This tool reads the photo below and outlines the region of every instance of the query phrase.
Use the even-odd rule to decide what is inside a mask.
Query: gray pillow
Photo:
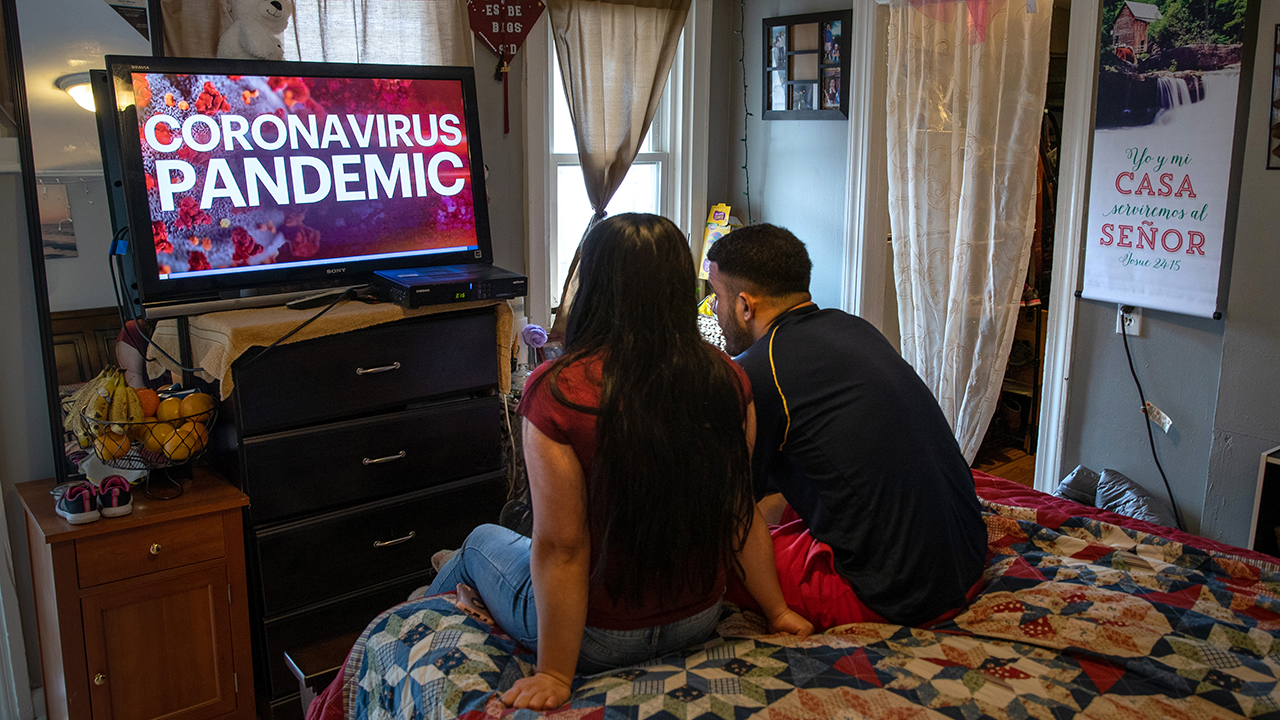
[[[1094,506],[1100,477],[1098,473],[1082,465],[1078,465],[1060,484],[1053,494],[1057,496],[1090,506]]]
[[[1097,484],[1096,506],[1100,508],[1136,519],[1172,528],[1176,527],[1172,509],[1168,501],[1161,496],[1150,493],[1136,482],[1115,470],[1105,468]]]

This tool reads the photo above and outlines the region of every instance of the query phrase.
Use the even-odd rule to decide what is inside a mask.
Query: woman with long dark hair
[[[452,591],[460,583],[476,588],[499,626],[521,643],[538,650],[537,674],[517,681],[501,698],[509,706],[546,710],[567,701],[574,672],[592,673],[633,664],[701,642],[715,629],[729,573],[739,573],[747,590],[764,610],[774,631],[808,635],[813,626],[787,607],[779,588],[770,535],[754,504],[750,476],[750,450],[756,427],[747,376],[725,355],[702,339],[696,321],[694,262],[682,232],[670,221],[654,215],[624,214],[601,221],[583,240],[579,285],[566,331],[564,356],[538,367],[529,379],[520,407],[533,513],[532,540],[491,524],[476,529],[431,584],[430,593]]]

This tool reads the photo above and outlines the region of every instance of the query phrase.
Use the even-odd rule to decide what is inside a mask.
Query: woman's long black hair
[[[649,591],[674,598],[684,589],[703,595],[712,592],[719,568],[737,568],[736,553],[742,546],[753,510],[749,455],[744,432],[745,408],[740,380],[722,353],[702,339],[697,325],[695,264],[683,235],[673,222],[655,215],[621,214],[599,222],[583,240],[578,287],[566,329],[565,353],[547,373],[553,398],[575,410],[598,414],[596,458],[586,477],[586,508],[594,539],[595,573],[616,603],[641,604]],[[600,407],[588,409],[571,402],[557,388],[556,377],[568,364],[599,353],[603,359]]]

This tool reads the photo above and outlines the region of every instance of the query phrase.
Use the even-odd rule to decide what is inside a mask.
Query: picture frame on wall
[[[762,117],[766,120],[842,120],[848,118],[848,64],[851,11],[846,10],[767,18],[763,20],[763,70]]]
[[[1273,55],[1272,98],[1269,127],[1267,169],[1280,169],[1280,24],[1277,24],[1275,30],[1275,51]]]

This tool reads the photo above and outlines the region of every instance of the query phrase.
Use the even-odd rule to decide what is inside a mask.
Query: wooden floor
[[[977,455],[972,467],[983,472],[1017,482],[1028,487],[1034,487],[1035,456],[1028,454],[1019,448],[1007,447],[983,447]]]

